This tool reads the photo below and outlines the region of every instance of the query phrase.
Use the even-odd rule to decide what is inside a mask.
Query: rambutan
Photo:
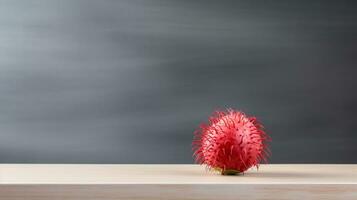
[[[193,143],[194,156],[197,163],[206,165],[210,169],[218,171],[223,175],[231,175],[241,173],[254,166],[258,168],[260,163],[263,162],[267,163],[267,158],[270,154],[267,144],[271,139],[264,131],[262,126],[255,117],[248,117],[242,112],[231,109],[227,109],[226,111],[216,111],[209,119],[209,124],[201,123],[199,130],[196,131]]]

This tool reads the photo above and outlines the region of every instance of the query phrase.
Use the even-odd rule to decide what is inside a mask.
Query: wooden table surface
[[[251,169],[243,175],[233,176],[225,176],[207,171],[203,166],[195,165],[113,165],[103,164],[99,165],[89,164],[0,164],[0,199],[52,199],[56,198],[65,199],[194,199],[215,199],[219,198],[232,199],[299,199],[303,198],[312,199],[357,199],[357,165],[313,165],[303,164],[285,165],[281,164],[261,165],[259,170]]]

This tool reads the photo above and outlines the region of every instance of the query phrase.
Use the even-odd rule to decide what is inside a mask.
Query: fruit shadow
[[[252,173],[246,172],[248,173],[240,174],[239,176],[249,177],[260,178],[274,178],[278,179],[293,178],[297,179],[312,178],[322,177],[327,176],[320,173],[302,172],[262,172],[258,172]]]

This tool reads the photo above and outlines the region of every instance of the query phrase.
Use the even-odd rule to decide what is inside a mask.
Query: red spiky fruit
[[[269,154],[269,150],[267,147],[267,143],[270,139],[263,130],[263,126],[259,123],[255,117],[248,117],[243,113],[229,108],[227,111],[216,111],[209,119],[209,124],[201,124],[200,129],[195,132],[195,137],[193,143],[194,154],[197,163],[206,165],[210,169],[218,170],[224,175],[241,173],[253,166],[258,167],[262,161],[267,162],[267,158]]]

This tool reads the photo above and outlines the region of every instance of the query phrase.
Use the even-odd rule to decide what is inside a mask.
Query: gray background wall
[[[10,0],[0,2],[0,162],[59,163],[192,163],[191,141],[193,131],[217,108],[233,107],[260,118],[273,140],[271,146],[273,154],[271,163],[357,163],[356,105],[357,41],[357,5],[352,1],[217,1],[125,0],[121,1],[57,0],[30,1]]]

